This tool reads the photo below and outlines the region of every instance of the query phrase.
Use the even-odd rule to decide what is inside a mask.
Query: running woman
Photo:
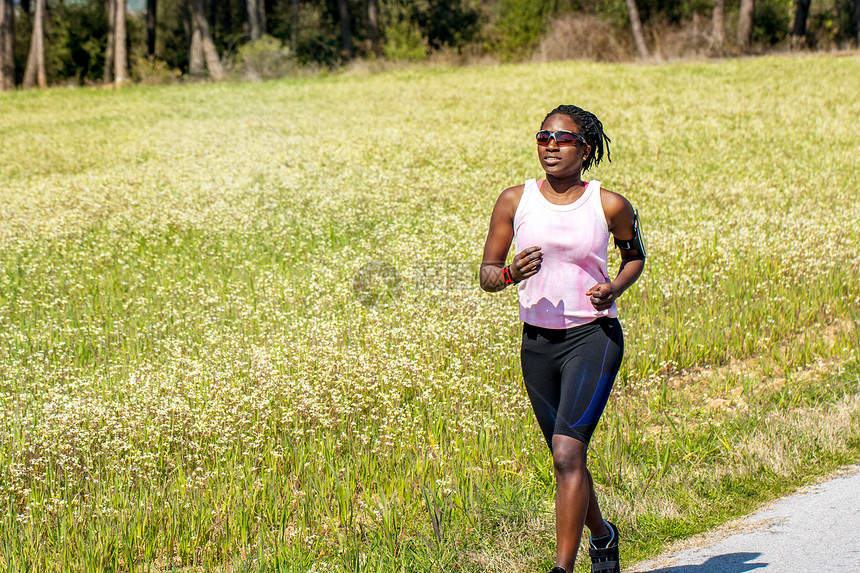
[[[552,454],[556,484],[556,562],[550,573],[572,573],[585,524],[590,530],[590,554],[594,573],[620,573],[618,545],[619,533],[615,525],[603,519],[586,462],[587,446],[606,404],[623,356],[623,337],[616,306],[617,298],[638,279],[644,268],[645,252],[639,233],[637,213],[623,196],[601,188],[600,181],[583,182],[582,174],[609,154],[609,140],[598,117],[576,106],[562,105],[548,113],[536,135],[538,157],[546,178],[509,188],[500,194],[492,214],[480,272],[481,288],[492,293],[517,284],[520,319],[523,323],[521,358],[524,381],[536,418]],[[621,255],[620,271],[611,281],[607,269],[607,249],[611,232]],[[503,266],[513,240],[516,253],[510,266]]]

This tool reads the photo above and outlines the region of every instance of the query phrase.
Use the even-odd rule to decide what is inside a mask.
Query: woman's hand
[[[526,279],[536,274],[540,269],[542,262],[542,252],[540,247],[536,246],[532,246],[522,250],[521,252],[514,256],[513,260],[510,266],[511,277],[518,282]]]
[[[609,309],[615,301],[621,295],[611,283],[598,283],[591,287],[585,294],[590,297],[590,301],[596,310],[601,311]]]

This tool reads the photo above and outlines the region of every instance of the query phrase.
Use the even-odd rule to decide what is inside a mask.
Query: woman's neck
[[[572,193],[580,192],[585,185],[580,175],[565,177],[558,177],[548,174],[547,173],[546,178],[552,192],[559,195],[565,195]]]

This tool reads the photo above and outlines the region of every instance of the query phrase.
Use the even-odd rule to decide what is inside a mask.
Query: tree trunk
[[[191,0],[192,14],[192,34],[191,51],[189,62],[190,72],[199,74],[203,73],[203,61],[211,78],[218,80],[225,78],[225,73],[210,33],[204,4],[204,0]]]
[[[191,18],[190,13],[189,0],[181,0],[181,9],[182,27],[184,34],[186,49],[189,55],[189,67],[190,69],[192,50],[193,28],[191,24]]]
[[[197,0],[185,0],[183,3],[184,11],[184,15],[187,19],[187,32],[189,39],[188,45],[189,49],[189,74],[194,75],[203,75],[206,69],[202,46],[200,31],[195,24],[195,18],[192,13],[194,9],[192,4]]]
[[[210,77],[217,80],[225,79],[226,75],[224,68],[221,62],[209,30],[208,21],[201,13],[201,19],[198,25],[201,31],[201,42],[206,64]]]
[[[147,32],[147,55],[151,58],[155,58],[155,46],[157,22],[157,0],[147,0],[146,22]]]
[[[860,0],[855,0],[854,13],[854,17],[855,27],[857,34],[857,47],[860,48]]]
[[[266,4],[265,0],[258,0],[258,22],[261,36],[267,33]]]
[[[341,30],[342,48],[341,55],[344,60],[347,61],[351,60],[353,56],[351,30],[349,13],[347,0],[338,0],[338,10]]]
[[[43,89],[47,87],[47,83],[44,52],[44,30],[45,4],[46,0],[36,0],[31,42],[22,85],[26,89],[33,87],[35,85]]]
[[[0,0],[0,90],[4,91],[15,88],[14,38],[14,5],[13,0]]]
[[[713,15],[713,22],[712,33],[714,46],[721,49],[725,42],[725,0],[715,0]]]
[[[641,22],[635,0],[626,0],[628,10],[635,42],[638,51],[641,58],[646,59],[650,57],[644,39]]]
[[[797,0],[796,5],[795,17],[791,35],[791,44],[793,48],[802,47],[806,42],[806,27],[811,0]]]
[[[116,10],[117,0],[105,0],[105,9],[107,16],[107,35],[103,81],[104,85],[113,83],[114,61],[115,63],[115,36]]]
[[[753,25],[754,5],[754,0],[741,0],[738,26],[737,41],[738,47],[745,51],[750,49]]]
[[[259,11],[258,0],[246,0],[246,4],[248,16],[248,25],[250,40],[254,41],[260,38],[261,32],[259,22]]]
[[[20,2],[20,6],[23,13],[27,15],[30,15],[31,11],[31,4],[30,0],[21,0]]]
[[[297,52],[299,20],[299,0],[292,0],[291,5],[291,51],[293,55]]]
[[[115,46],[114,52],[115,56],[115,73],[114,84],[119,85],[128,82],[128,59],[126,43],[127,39],[126,22],[126,0],[117,0],[116,5]]]
[[[379,11],[378,0],[368,0],[368,31],[371,42],[371,48],[373,53],[377,55],[381,54],[379,39],[378,12]]]
[[[189,74],[197,76],[203,76],[206,70],[205,61],[202,46],[201,35],[199,29],[192,25],[191,38],[189,48]]]

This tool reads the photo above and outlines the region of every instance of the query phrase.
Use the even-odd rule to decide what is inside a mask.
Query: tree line
[[[700,51],[721,56],[774,46],[842,48],[860,44],[860,0],[685,0],[438,0],[0,0],[0,89],[74,83],[120,84],[147,78],[174,78],[182,75],[221,79],[239,71],[255,77],[271,77],[304,67],[335,67],[356,59],[420,60],[441,53],[464,59],[489,55],[505,61],[529,58],[560,22],[580,23],[577,33],[554,34],[551,41],[575,43],[601,35],[612,36],[615,46],[630,45],[631,56],[652,57],[656,42],[673,30],[693,30],[683,38],[698,38]]]

